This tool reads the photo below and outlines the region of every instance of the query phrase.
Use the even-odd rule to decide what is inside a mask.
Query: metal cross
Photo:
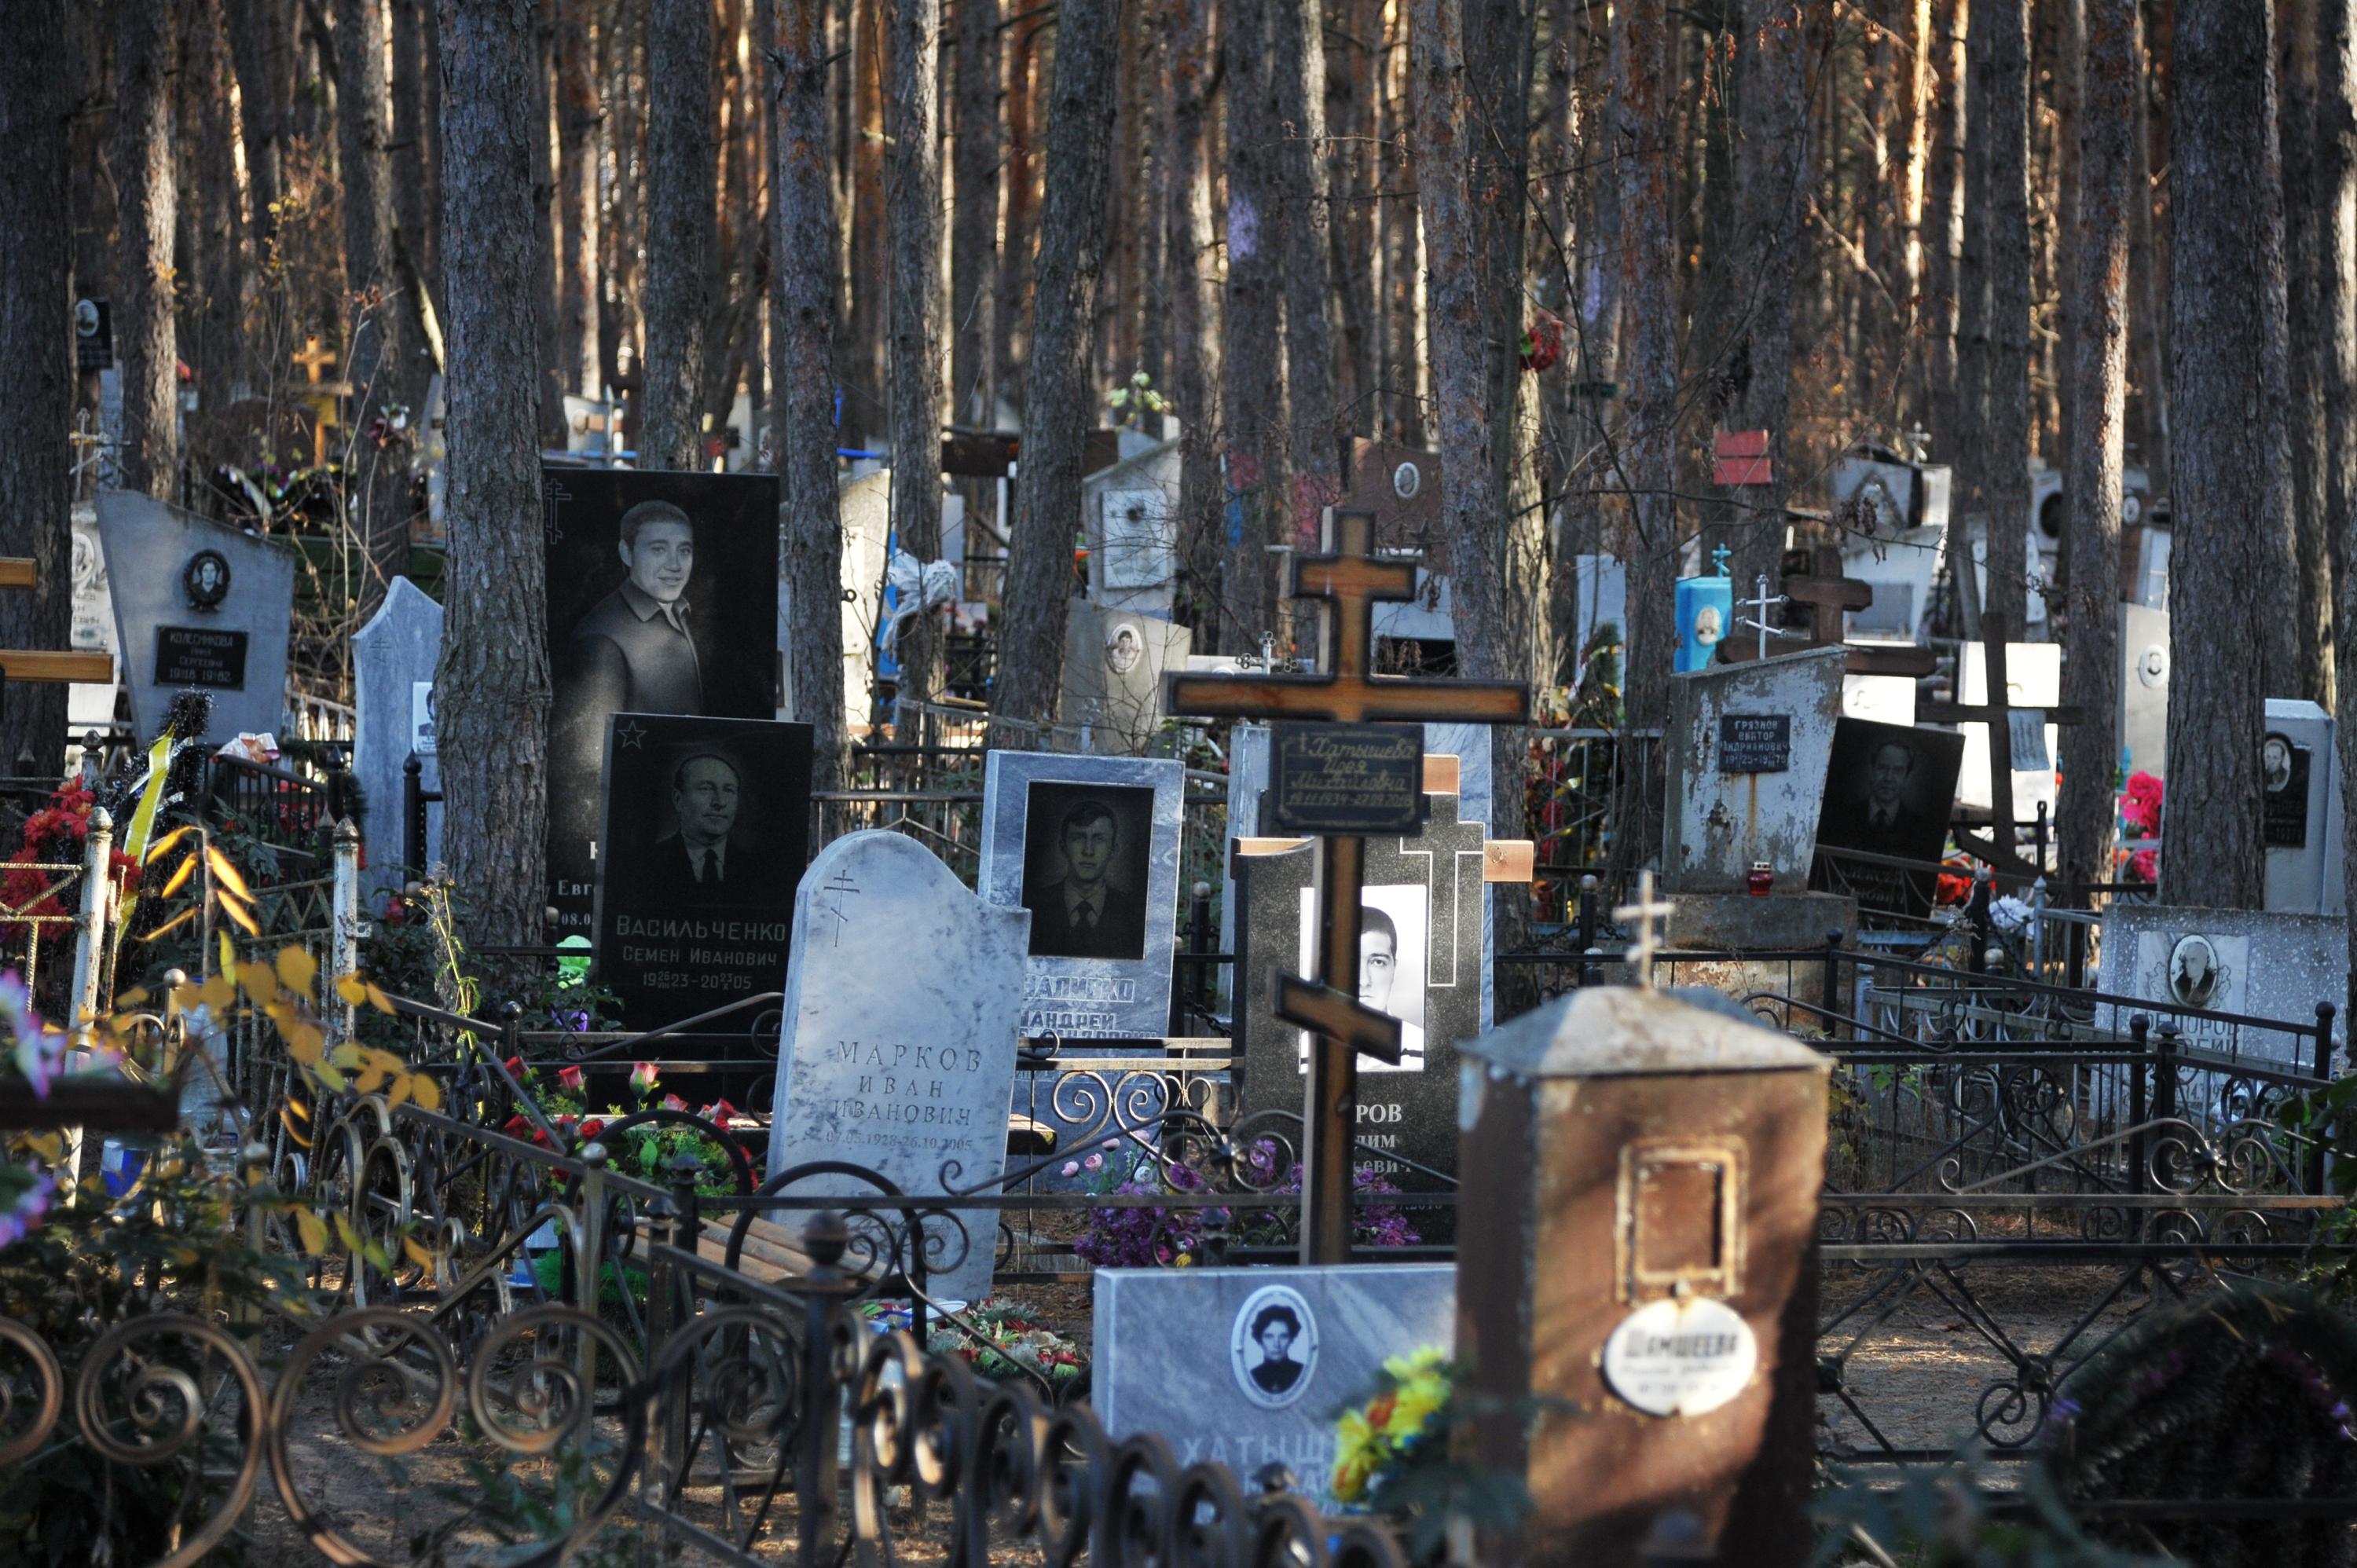
[[[1711,553],[1717,575],[1722,578],[1731,578],[1731,573],[1727,564],[1733,553],[1730,547],[1723,543],[1714,548]]]
[[[1615,921],[1636,921],[1636,939],[1624,956],[1636,973],[1636,984],[1649,990],[1653,988],[1652,963],[1664,932],[1655,930],[1656,918],[1665,927],[1675,911],[1674,905],[1655,899],[1653,873],[1649,869],[1640,872],[1637,903],[1614,908],[1613,914]]]
[[[1755,628],[1759,633],[1759,657],[1763,660],[1768,657],[1768,640],[1771,634],[1781,634],[1781,628],[1771,628],[1767,619],[1768,611],[1787,602],[1787,596],[1780,594],[1771,597],[1767,594],[1768,577],[1764,572],[1756,577],[1757,598],[1737,601],[1737,608],[1752,608],[1758,611],[1756,618],[1738,619],[1738,627]]]
[[[1373,674],[1373,606],[1414,597],[1417,567],[1412,559],[1375,557],[1372,512],[1335,511],[1333,553],[1292,558],[1292,597],[1330,601],[1318,674],[1167,675],[1166,711],[1173,714],[1243,719],[1346,722],[1446,721],[1518,725],[1528,720],[1529,691],[1522,682],[1417,679]],[[1304,1263],[1340,1263],[1350,1259],[1358,1059],[1362,1053],[1394,1064],[1400,1059],[1400,1024],[1360,1002],[1358,994],[1365,839],[1356,834],[1329,834],[1318,840],[1317,965],[1314,980],[1277,973],[1274,989],[1276,1016],[1314,1032],[1315,1041],[1305,1087],[1302,1244]]]

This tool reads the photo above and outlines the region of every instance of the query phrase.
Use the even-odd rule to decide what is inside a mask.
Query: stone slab
[[[354,768],[364,799],[363,839],[370,887],[382,890],[424,875],[439,855],[443,809],[439,804],[427,805],[424,866],[404,867],[404,825],[402,819],[405,761],[414,749],[421,752],[423,786],[429,791],[439,789],[440,768],[431,733],[419,733],[420,685],[425,687],[428,725],[432,725],[430,701],[443,630],[444,608],[407,577],[394,578],[379,610],[353,638],[356,701]]]
[[[2260,911],[2233,911],[2115,902],[2104,914],[2100,990],[2105,993],[2140,997],[2170,1004],[2313,1026],[2316,1004],[2328,1003],[2344,1011],[2349,980],[2346,922],[2338,918]],[[2313,1069],[2312,1044],[2282,1031],[2185,1015],[2177,1019],[2188,1048],[2238,1054]],[[2098,1007],[2098,1023],[2125,1032],[2135,1008],[2124,1005]],[[2336,1031],[2346,1038],[2346,1018]]]
[[[1833,647],[1671,676],[1670,719],[1665,736],[1666,812],[1663,860],[1668,891],[1742,892],[1754,863],[1770,864],[1777,891],[1805,889],[1835,727],[1841,715],[1845,650]],[[1757,721],[1785,720],[1784,767],[1770,772],[1722,770],[1723,720]]]

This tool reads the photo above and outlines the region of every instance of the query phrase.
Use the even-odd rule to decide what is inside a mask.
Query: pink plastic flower
[[[632,1088],[642,1092],[648,1092],[653,1090],[657,1081],[657,1069],[652,1062],[640,1061],[633,1067],[630,1079]]]
[[[565,1066],[559,1070],[558,1079],[561,1087],[569,1091],[580,1092],[585,1085],[585,1072],[579,1066]]]
[[[1060,1168],[1060,1173],[1063,1176],[1070,1177],[1077,1176],[1080,1172],[1081,1166],[1078,1161],[1067,1161]]]
[[[1091,1153],[1082,1164],[1087,1170],[1093,1171],[1101,1169],[1104,1163],[1103,1155],[1099,1153]]]

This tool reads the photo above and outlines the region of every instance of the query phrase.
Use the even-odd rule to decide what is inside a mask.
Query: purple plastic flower
[[[1081,1163],[1087,1170],[1095,1171],[1103,1168],[1104,1161],[1102,1153],[1092,1153]]]
[[[1081,1167],[1078,1161],[1067,1161],[1060,1168],[1060,1175],[1067,1177],[1078,1176]]]

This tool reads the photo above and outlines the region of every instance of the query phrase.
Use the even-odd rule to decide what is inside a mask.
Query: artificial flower
[[[583,1069],[577,1066],[569,1065],[560,1069],[557,1076],[560,1086],[567,1091],[581,1092],[585,1086],[586,1076]]]

